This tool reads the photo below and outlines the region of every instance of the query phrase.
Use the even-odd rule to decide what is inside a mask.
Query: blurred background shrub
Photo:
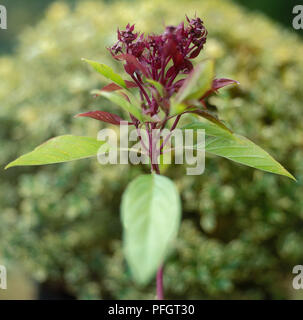
[[[6,6],[8,13],[8,29],[4,32],[0,32],[0,54],[12,52],[17,46],[16,37],[28,26],[33,26],[43,17],[45,12],[50,4],[57,0],[45,0],[41,1],[37,0],[13,0],[15,1],[7,0],[1,0],[1,4]],[[253,11],[262,12],[288,28],[292,28],[292,24],[293,16],[292,11],[294,6],[299,4],[299,0],[256,0],[252,1],[248,0],[235,0],[233,1],[248,8]],[[99,0],[106,3],[126,1],[131,5],[135,0]],[[73,7],[79,0],[61,0]],[[302,31],[296,30],[297,34],[302,36]]]
[[[218,107],[220,115],[238,133],[246,135],[269,151],[297,177],[299,182],[294,183],[285,178],[261,172],[235,164],[221,158],[207,158],[206,171],[202,176],[184,176],[184,168],[178,166],[169,168],[166,174],[173,178],[181,191],[183,202],[183,221],[175,252],[170,256],[165,269],[166,297],[190,299],[231,299],[236,298],[259,299],[294,298],[294,292],[291,285],[293,266],[303,262],[303,214],[302,111],[303,45],[299,37],[258,14],[251,14],[229,1],[223,0],[155,0],[151,1],[123,1],[108,3],[97,1],[81,1],[73,8],[62,2],[56,2],[48,9],[45,17],[35,27],[22,32],[15,54],[0,57],[0,93],[0,136],[1,144],[0,163],[5,164],[53,136],[67,134],[95,136],[102,125],[97,121],[86,119],[73,119],[74,115],[82,111],[97,109],[109,110],[115,108],[103,100],[93,100],[88,91],[104,85],[103,79],[79,60],[84,57],[106,63],[118,70],[121,66],[114,62],[105,48],[115,42],[117,25],[123,28],[128,22],[136,23],[136,29],[148,32],[162,32],[164,24],[176,24],[183,20],[185,13],[192,17],[195,12],[204,19],[209,32],[209,38],[201,58],[210,57],[216,59],[216,72],[218,77],[228,77],[241,81],[241,86],[222,90],[220,94],[211,98],[209,102]],[[132,281],[121,250],[121,229],[119,215],[120,197],[128,182],[147,168],[122,166],[100,166],[94,158],[61,165],[16,168],[1,172],[0,189],[0,249],[6,265],[17,265],[43,286],[60,293],[60,297],[118,299],[154,299],[155,287],[153,283],[144,288],[136,286]]]

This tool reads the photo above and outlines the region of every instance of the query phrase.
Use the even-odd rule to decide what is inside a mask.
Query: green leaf
[[[178,103],[172,99],[171,104],[170,111],[170,115],[173,116],[175,116],[184,113],[188,107],[186,104],[182,103]],[[197,108],[193,107],[189,109],[191,110],[195,110]]]
[[[139,120],[143,121],[141,110],[139,109],[133,104],[128,101],[127,102],[126,96],[122,96],[120,93],[116,92],[109,92],[97,90],[92,91],[93,94],[100,95],[104,97],[123,108],[126,111],[130,113],[134,116]]]
[[[233,137],[233,135],[231,131],[221,127],[221,126],[215,124],[210,120],[206,120],[202,122],[198,121],[186,125],[181,129],[201,129],[205,130],[205,134],[209,136],[222,137],[232,139]]]
[[[214,64],[212,60],[206,60],[195,67],[184,82],[182,86],[177,94],[175,99],[177,104],[182,102],[186,100],[197,99],[201,98],[207,91],[211,89],[214,76]]]
[[[226,158],[235,162],[249,166],[254,168],[288,177],[294,180],[297,180],[289,172],[263,149],[248,139],[240,135],[229,132],[217,126],[210,122],[205,120],[204,122],[195,122],[185,126],[183,129],[205,129],[206,141],[205,148],[206,152]]]
[[[124,231],[124,251],[135,281],[142,284],[146,284],[154,275],[156,271],[165,258],[170,248],[170,244],[175,240],[179,227],[181,216],[181,211],[180,198],[177,190],[172,181],[163,176],[152,174],[150,175],[143,175],[134,180],[127,188],[123,196],[121,208],[121,212]]]
[[[208,140],[206,144],[206,151],[242,164],[265,171],[286,176],[292,179],[296,180],[287,170],[272,157],[264,150],[258,146],[248,139],[240,135],[233,134],[233,139],[229,139],[217,137]]]
[[[121,87],[125,89],[127,89],[126,83],[125,82],[121,76],[113,71],[113,69],[108,66],[104,64],[99,63],[91,60],[88,60],[83,58],[81,59],[91,65],[94,69],[108,79],[109,79]]]
[[[206,110],[205,110],[197,109],[199,110],[189,111],[189,113],[195,114],[205,119],[206,119],[222,129],[230,133],[232,133],[232,132],[221,120],[216,117],[218,116],[213,115],[213,114]]]
[[[26,166],[41,165],[59,163],[71,161],[91,157],[97,155],[99,149],[105,142],[89,137],[76,136],[70,135],[65,135],[53,138],[47,141],[33,150],[33,151],[22,156],[7,165],[5,169],[16,166]]]
[[[162,96],[164,95],[164,88],[162,84],[161,83],[151,79],[145,79],[145,81],[153,85],[157,90],[161,97]]]

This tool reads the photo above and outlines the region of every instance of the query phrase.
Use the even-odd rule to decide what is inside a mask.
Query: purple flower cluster
[[[212,93],[227,85],[237,82],[229,79],[214,79],[211,87],[207,92],[203,91],[199,97],[200,105],[192,105],[190,101],[185,101],[185,109],[174,114],[171,110],[171,98],[173,94],[183,90],[186,80],[191,78],[195,71],[191,60],[197,57],[203,48],[206,41],[208,32],[204,26],[203,21],[199,18],[190,19],[186,16],[187,26],[183,22],[176,26],[167,26],[163,34],[157,35],[153,34],[145,37],[143,33],[136,33],[134,25],[128,24],[125,30],[118,30],[118,42],[109,49],[115,59],[125,62],[124,69],[133,81],[124,80],[126,87],[139,89],[141,101],[141,111],[143,115],[148,115],[143,122],[130,113],[131,122],[127,124],[134,125],[139,132],[142,127],[146,128],[149,138],[148,148],[151,159],[163,153],[164,141],[159,150],[155,150],[152,133],[154,129],[164,130],[170,119],[175,119],[170,129],[171,133],[176,128],[182,116],[187,113],[193,113],[205,118],[228,130],[224,124],[207,110],[205,99]],[[118,126],[122,120],[119,116],[105,111],[93,111],[80,114],[77,116],[92,118]],[[109,92],[117,91],[129,102],[131,102],[127,94],[121,91],[122,87],[116,83],[109,84],[100,90]],[[152,162],[153,171],[159,172],[158,164]],[[159,116],[160,108],[164,112],[164,116]]]
[[[143,86],[143,82],[140,75],[141,73],[148,78],[159,82],[165,87],[168,98],[181,87],[182,81],[173,83],[179,74],[188,74],[193,68],[191,60],[198,56],[206,41],[207,35],[207,31],[204,26],[203,21],[199,18],[190,19],[187,17],[188,24],[185,28],[184,21],[177,26],[168,26],[162,35],[150,35],[145,38],[144,34],[134,33],[134,25],[128,24],[123,31],[118,30],[118,41],[110,50],[113,56],[117,59],[126,61],[125,70],[139,86]]]
[[[219,120],[208,111],[204,100],[212,93],[227,85],[237,82],[229,79],[214,79],[212,85],[211,89],[206,92],[201,92],[201,97],[198,99],[201,103],[200,107],[188,104],[183,112],[175,115],[171,115],[171,96],[179,91],[185,82],[191,75],[195,71],[191,60],[197,57],[203,48],[207,38],[208,33],[201,19],[197,17],[192,19],[186,17],[187,23],[185,27],[184,21],[177,26],[167,26],[161,35],[152,34],[145,37],[143,33],[135,32],[135,26],[128,24],[125,30],[117,30],[118,42],[109,49],[114,58],[120,61],[125,61],[124,68],[127,74],[131,77],[132,81],[125,80],[125,83],[128,88],[138,88],[140,93],[141,101],[142,115],[148,115],[154,120],[145,122],[146,127],[163,129],[170,119],[177,118],[171,129],[175,128],[182,115],[188,113],[194,113],[206,118],[222,126],[224,126]],[[88,117],[118,125],[121,119],[115,115],[102,111],[94,111],[78,115]],[[123,89],[116,83],[110,83],[101,90],[110,92]],[[131,120],[130,125],[140,126],[140,121],[130,113]],[[157,116],[161,108],[166,115],[161,119]],[[128,97],[124,92],[119,92],[125,99],[129,101]],[[160,85],[163,90],[159,90]],[[178,74],[182,76],[177,78]]]

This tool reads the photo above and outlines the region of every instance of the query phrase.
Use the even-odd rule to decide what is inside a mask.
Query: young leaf
[[[115,83],[111,83],[107,85],[100,90],[105,91],[110,91],[108,92],[115,91],[123,89],[122,88],[116,84]],[[124,80],[127,88],[129,89],[132,88],[136,88],[139,86],[134,82],[126,80]]]
[[[176,102],[179,103],[183,102],[185,100],[197,99],[201,98],[204,94],[212,88],[212,84],[214,76],[214,63],[210,60],[206,60],[195,67],[184,82],[178,92],[176,96]]]
[[[117,115],[104,111],[89,111],[91,112],[82,113],[75,116],[76,117],[87,117],[91,118],[108,123],[116,125],[120,125],[120,121],[126,121],[124,120]]]
[[[292,179],[297,180],[288,171],[264,150],[245,137],[227,131],[207,121],[202,122],[195,122],[182,128],[185,129],[204,129],[206,134],[207,140],[206,139],[205,150],[208,152],[248,166],[265,171],[286,176]]]
[[[241,84],[238,81],[230,79],[220,78],[222,79],[214,79],[212,85],[211,89],[204,94],[202,98],[203,99],[210,95],[211,93],[215,92],[224,87],[229,85],[236,84]]]
[[[53,138],[47,141],[33,150],[33,151],[22,156],[7,165],[5,169],[16,166],[26,166],[41,165],[59,163],[71,161],[91,157],[97,155],[99,149],[105,142],[96,140],[96,139],[90,137],[86,137],[69,135],[64,135]]]
[[[81,59],[91,65],[94,69],[108,79],[109,79],[119,86],[125,89],[127,88],[125,81],[124,81],[120,75],[115,73],[112,68],[104,64],[99,63],[91,60],[85,59]]]
[[[120,94],[114,91],[113,92],[109,92],[105,91],[96,90],[92,92],[94,94],[103,96],[121,107],[125,110],[130,113],[139,120],[143,121],[142,120],[142,115],[140,110],[128,101],[127,101],[126,97],[124,97]]]
[[[172,181],[163,176],[153,174],[149,175],[142,175],[129,184],[122,198],[121,212],[124,231],[124,249],[128,263],[131,269],[134,279],[139,283],[146,284],[154,275],[158,267],[164,260],[169,250],[171,242],[174,241],[178,231],[181,217],[180,197],[176,188]]]
[[[218,79],[214,79],[212,85],[212,90],[215,91],[216,91],[226,86],[234,84],[241,84],[238,81],[230,79],[222,78]]]

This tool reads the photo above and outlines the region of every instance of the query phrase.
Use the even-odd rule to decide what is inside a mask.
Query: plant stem
[[[152,105],[149,97],[144,88],[138,79],[132,75],[131,78],[132,76],[132,78],[136,83],[140,89],[140,90],[146,99],[149,106],[150,107],[152,107]]]
[[[159,150],[160,154],[162,154],[162,150],[170,138],[173,130],[175,129],[181,117],[181,115],[178,115],[177,118],[176,118],[174,123],[170,130],[172,132],[168,135],[167,136],[161,145]]]
[[[160,265],[160,266],[157,272],[156,278],[157,296],[157,300],[164,300],[164,296],[163,279],[163,265]],[[159,166],[157,165],[151,164],[152,168],[152,171],[157,172],[155,173],[160,174]],[[152,157],[151,160],[152,162]]]
[[[160,265],[160,266],[157,272],[156,278],[157,296],[157,300],[163,300],[164,298],[163,279],[163,265]],[[151,132],[149,132],[149,139],[150,155],[151,167],[151,171],[157,173],[155,174],[160,174],[159,166],[158,163],[154,164],[153,161],[153,142],[151,138]]]
[[[157,300],[163,300],[164,298],[163,281],[163,266],[161,265],[158,270],[157,273],[156,281],[157,285]]]

